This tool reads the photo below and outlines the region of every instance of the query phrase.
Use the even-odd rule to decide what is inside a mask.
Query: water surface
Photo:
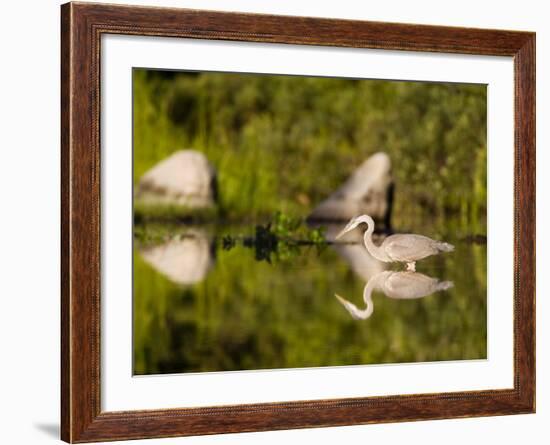
[[[334,294],[339,295],[359,307],[364,309],[363,292],[367,281],[386,269],[405,270],[400,264],[387,265],[374,260],[360,243],[360,230],[344,244],[287,246],[263,250],[253,243],[254,227],[202,226],[182,226],[152,230],[159,235],[134,242],[134,374],[150,374],[225,371],[416,362],[479,359],[486,358],[486,245],[451,231],[438,231],[437,238],[456,244],[455,252],[417,262],[417,273],[443,281],[452,282],[453,286],[419,298],[407,299],[390,298],[376,288],[372,294],[374,309],[367,320],[354,319]],[[435,237],[427,228],[423,234]]]

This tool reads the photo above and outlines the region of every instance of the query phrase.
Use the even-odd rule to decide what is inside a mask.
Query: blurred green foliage
[[[224,248],[228,250],[240,244],[255,250],[255,256],[258,261],[264,260],[270,263],[274,257],[278,261],[291,260],[300,254],[300,248],[304,246],[315,246],[319,251],[327,246],[327,241],[324,232],[324,227],[310,227],[302,220],[298,218],[293,218],[280,212],[276,212],[271,221],[262,225],[256,225],[254,238],[250,237],[242,239],[242,243],[237,243],[238,239],[232,239],[228,234],[224,238]]]
[[[271,214],[276,210],[303,217],[339,186],[358,165],[374,152],[386,151],[392,159],[396,186],[394,221],[397,225],[412,218],[457,216],[464,225],[484,233],[486,205],[486,85],[394,81],[248,74],[166,72],[134,68],[134,182],[159,161],[178,149],[191,148],[204,152],[219,172],[220,214],[227,218],[254,220]]]

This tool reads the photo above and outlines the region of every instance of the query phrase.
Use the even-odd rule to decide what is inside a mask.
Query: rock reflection
[[[215,254],[210,241],[205,233],[198,230],[188,232],[180,238],[173,239],[165,243],[151,247],[144,248],[140,250],[140,254],[145,261],[155,269],[173,282],[180,285],[190,285],[195,284],[203,280],[215,263]]]
[[[374,306],[372,298],[372,292],[376,290],[380,291],[390,298],[395,299],[416,299],[425,297],[439,291],[446,290],[454,286],[452,281],[442,281],[417,272],[405,271],[401,272],[391,271],[383,271],[371,277],[365,285],[363,293],[363,300],[366,305],[365,309],[360,309],[354,304],[336,294],[335,295],[340,302],[354,319],[366,319],[370,317],[374,310]]]

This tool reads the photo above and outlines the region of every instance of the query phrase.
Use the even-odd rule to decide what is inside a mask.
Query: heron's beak
[[[345,226],[344,229],[337,234],[334,239],[336,240],[340,238],[349,231],[350,231],[350,226],[349,224]]]
[[[358,319],[367,318],[362,316],[362,311],[361,311],[352,303],[337,294],[335,294],[335,296],[338,300],[354,319]]]
[[[341,303],[345,305],[346,302],[347,304],[347,300],[346,300],[339,295],[338,294],[334,294],[335,296],[340,302]]]
[[[354,305],[344,298],[337,294],[334,294],[337,299],[351,315],[352,313],[353,315],[354,309],[357,310],[357,308],[356,307],[352,308],[351,306],[355,306]]]

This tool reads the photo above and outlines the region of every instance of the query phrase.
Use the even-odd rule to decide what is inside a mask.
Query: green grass
[[[134,224],[139,225],[147,223],[167,223],[167,224],[179,222],[190,223],[194,224],[205,223],[223,217],[219,207],[191,208],[185,206],[172,204],[170,205],[144,203],[138,201],[134,203]]]
[[[150,168],[176,150],[190,148],[203,152],[218,171],[220,199],[216,213],[232,220],[250,220],[263,219],[277,211],[303,218],[322,200],[335,190],[362,161],[377,151],[385,151],[391,156],[396,184],[395,221],[397,225],[413,218],[457,216],[465,227],[483,227],[485,223],[486,201],[486,86],[480,85],[365,80],[217,73],[171,73],[134,69],[134,183]],[[166,209],[166,216],[177,214],[173,209]]]

